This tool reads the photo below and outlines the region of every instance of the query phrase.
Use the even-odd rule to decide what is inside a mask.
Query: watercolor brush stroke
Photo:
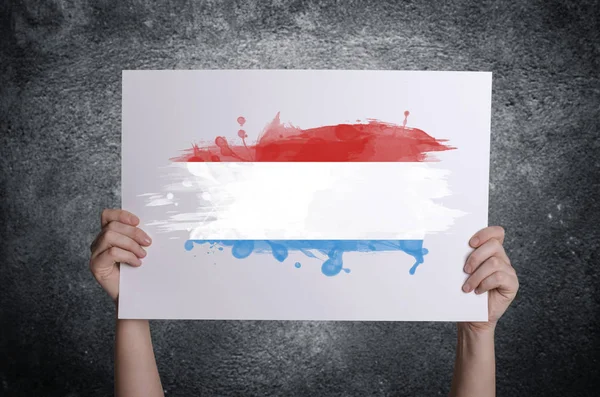
[[[408,162],[435,161],[430,152],[451,150],[456,148],[443,143],[445,140],[436,139],[419,129],[406,127],[409,112],[405,111],[405,118],[402,126],[371,119],[366,123],[342,124],[305,129],[282,124],[279,112],[272,122],[267,125],[255,145],[246,146],[247,133],[241,128],[237,135],[241,138],[243,145],[230,145],[226,138],[222,136],[216,137],[215,142],[202,146],[195,145],[171,161],[192,162],[245,161],[260,162]],[[242,128],[246,118],[240,116],[238,122]]]
[[[438,160],[431,153],[457,149],[444,140],[434,138],[422,130],[406,126],[409,112],[405,110],[403,125],[397,125],[372,119],[363,122],[335,124],[305,129],[282,123],[279,112],[259,135],[255,143],[248,145],[244,116],[237,117],[239,144],[230,143],[225,136],[217,136],[213,141],[196,143],[171,160],[174,167],[184,167],[189,173],[185,180],[173,183],[166,187],[168,195],[146,194],[148,207],[175,203],[173,192],[194,192],[199,206],[192,212],[173,212],[168,221],[151,222],[163,232],[186,230],[190,234],[183,247],[190,252],[198,244],[231,251],[233,257],[242,260],[252,254],[269,254],[279,262],[284,262],[291,251],[299,251],[312,260],[320,260],[323,275],[332,276],[351,271],[343,266],[343,255],[350,252],[371,253],[397,250],[413,257],[415,262],[408,272],[413,275],[428,251],[423,245],[425,234],[446,231],[463,212],[441,206],[434,200],[451,194],[446,181],[449,171],[427,165]]]

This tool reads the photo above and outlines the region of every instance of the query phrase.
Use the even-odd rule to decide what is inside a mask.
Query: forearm
[[[492,329],[482,332],[475,332],[466,325],[458,323],[458,338],[456,356],[452,386],[450,394],[451,397],[468,397],[472,396],[483,397],[491,397],[495,396],[495,363],[494,340],[494,330]]]
[[[115,352],[115,396],[164,396],[162,387],[156,363],[152,344],[149,324],[147,320],[136,320],[116,319]]]

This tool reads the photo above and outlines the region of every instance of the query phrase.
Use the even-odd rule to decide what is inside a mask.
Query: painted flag
[[[197,208],[190,212],[176,212],[162,226],[164,231],[189,230],[189,237],[184,246],[188,251],[204,245],[229,250],[235,258],[242,259],[254,254],[268,254],[280,262],[285,261],[291,251],[299,251],[311,258],[323,257],[322,274],[335,276],[344,270],[344,254],[350,252],[400,251],[414,257],[414,264],[408,271],[413,275],[428,251],[423,245],[425,234],[446,231],[462,213],[444,206],[435,200],[450,194],[446,178],[449,171],[431,165],[438,160],[434,153],[456,149],[444,139],[437,139],[424,131],[408,125],[409,111],[405,111],[402,126],[377,120],[300,128],[284,121],[279,113],[259,132],[254,131],[255,141],[249,143],[248,134],[244,129],[245,117],[238,117],[239,130],[228,136],[217,136],[210,142],[196,142],[171,159],[178,172],[188,175],[184,185],[197,196]],[[148,198],[148,205],[162,205],[165,199],[159,196]],[[182,184],[175,184],[172,189],[181,189]]]

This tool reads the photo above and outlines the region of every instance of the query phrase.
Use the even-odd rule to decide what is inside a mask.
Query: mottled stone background
[[[98,229],[99,210],[120,205],[120,133],[121,69],[268,68],[478,70],[494,71],[490,205],[490,222],[507,228],[506,247],[520,275],[521,292],[497,329],[498,389],[500,396],[585,396],[598,391],[600,296],[599,292],[600,94],[600,5],[598,1],[432,1],[427,3],[380,1],[192,1],[108,0],[3,0],[0,4],[0,162],[1,166],[0,265],[0,395],[12,396],[100,396],[112,394],[113,306],[92,279],[87,267],[90,243]],[[300,396],[357,395],[444,395],[449,391],[455,344],[454,324],[414,323],[209,322],[159,321],[152,324],[158,363],[167,395],[296,395]]]

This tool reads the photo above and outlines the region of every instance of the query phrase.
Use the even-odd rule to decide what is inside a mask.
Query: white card
[[[122,207],[141,218],[140,226],[154,239],[141,268],[122,266],[118,317],[154,319],[367,320],[392,321],[487,321],[487,295],[465,294],[461,289],[467,275],[462,270],[469,252],[468,239],[487,224],[491,103],[491,72],[213,70],[209,71],[123,71]]]

